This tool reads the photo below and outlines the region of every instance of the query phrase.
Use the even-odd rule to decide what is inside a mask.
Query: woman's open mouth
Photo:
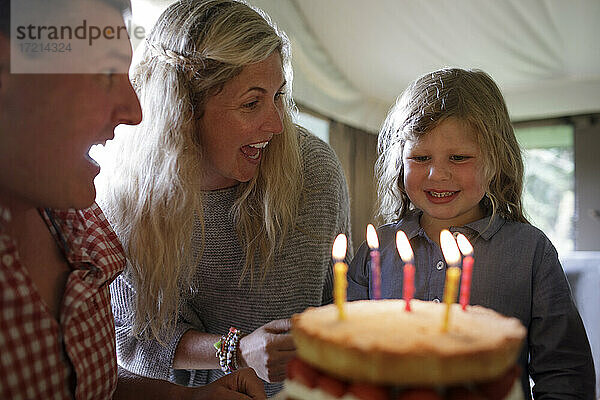
[[[264,141],[266,142],[261,142],[243,146],[241,150],[244,155],[251,160],[255,161],[260,159],[263,149],[268,145],[269,141]]]

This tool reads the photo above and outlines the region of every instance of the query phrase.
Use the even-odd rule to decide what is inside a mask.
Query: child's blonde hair
[[[527,223],[522,207],[523,165],[520,149],[516,139],[502,94],[490,76],[481,70],[466,70],[455,68],[445,68],[427,74],[417,79],[403,92],[389,112],[378,137],[378,158],[375,168],[378,185],[379,215],[387,222],[395,221],[405,216],[412,205],[404,187],[404,175],[402,158],[404,145],[407,140],[415,140],[425,135],[446,119],[451,117],[470,125],[477,134],[476,139],[484,159],[484,173],[488,184],[485,195],[482,201],[484,206],[491,208],[493,214],[498,213],[506,219]]]

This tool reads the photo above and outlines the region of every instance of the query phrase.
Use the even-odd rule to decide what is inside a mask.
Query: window
[[[305,128],[310,132],[321,139],[327,143],[329,143],[329,121],[325,119],[318,117],[308,113],[302,112],[297,112],[294,117],[294,123],[295,123]]]
[[[541,229],[550,239],[561,255],[574,249],[574,213],[575,209],[573,129],[572,125],[561,125],[543,126],[515,129],[515,133],[522,149],[523,159],[525,167],[523,202],[526,216],[533,225]]]

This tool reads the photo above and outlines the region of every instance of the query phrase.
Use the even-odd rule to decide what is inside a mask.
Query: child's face
[[[404,184],[406,192],[412,203],[423,212],[421,223],[441,227],[460,226],[479,219],[484,215],[478,204],[483,197],[487,186],[484,175],[482,156],[475,138],[475,131],[467,124],[450,117],[416,141],[407,141],[403,150]]]

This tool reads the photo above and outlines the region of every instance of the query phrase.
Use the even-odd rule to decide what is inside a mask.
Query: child
[[[523,369],[522,384],[527,399],[530,395],[529,375],[534,382],[533,397],[594,399],[594,368],[588,340],[554,247],[542,232],[528,223],[523,214],[521,201],[523,166],[520,152],[503,98],[498,88],[488,75],[478,70],[442,69],[420,77],[405,91],[388,115],[379,137],[376,173],[378,179],[379,213],[388,223],[378,229],[381,257],[381,298],[402,298],[402,264],[395,247],[395,232],[400,229],[407,234],[415,255],[415,298],[439,302],[443,297],[446,265],[439,244],[440,231],[444,229],[465,234],[473,245],[475,262],[473,271],[470,303],[481,305],[520,319],[529,332],[519,362]],[[350,266],[348,274],[348,300],[371,298],[370,281],[370,261],[368,247],[363,243]]]

